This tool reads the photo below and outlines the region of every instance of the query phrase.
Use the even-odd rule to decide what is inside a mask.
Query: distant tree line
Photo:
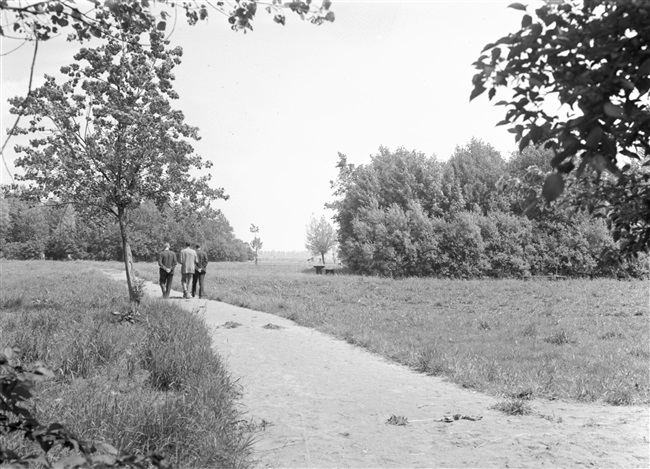
[[[446,162],[401,148],[393,152],[382,146],[368,165],[348,165],[346,155],[339,154],[339,176],[332,184],[336,200],[328,206],[334,210],[338,229],[339,257],[354,273],[397,277],[412,276],[440,276],[461,278],[492,277],[517,277],[533,275],[599,276],[617,275],[642,276],[648,273],[647,254],[625,258],[618,256],[618,247],[602,218],[595,217],[585,202],[598,206],[598,196],[587,181],[568,182],[562,196],[548,204],[542,196],[543,181],[551,170],[552,151],[531,147],[513,154],[507,162],[492,146],[473,138],[466,146],[457,147],[451,158]],[[648,170],[639,165],[638,171]]]
[[[68,258],[98,260],[123,260],[119,226],[110,220],[90,219],[80,216],[71,206],[58,204],[53,201],[37,204],[22,200],[19,192],[6,190],[0,199],[0,249],[7,259],[38,259],[42,254],[49,259],[59,260]],[[151,202],[145,202],[132,212],[128,222],[130,235],[132,239],[132,254],[136,261],[155,261],[165,242],[169,242],[174,250],[181,250],[186,240],[203,245],[211,261],[246,261],[252,258],[252,252],[249,245],[236,237],[230,224],[224,215],[218,210],[208,209],[198,213],[181,203],[173,208],[169,207],[161,211]]]

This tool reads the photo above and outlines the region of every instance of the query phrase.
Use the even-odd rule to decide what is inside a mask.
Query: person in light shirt
[[[190,242],[186,242],[186,247],[181,251],[180,256],[181,270],[182,278],[181,282],[183,290],[183,298],[188,299],[189,295],[190,282],[192,281],[196,268],[197,258],[197,254],[190,246]]]

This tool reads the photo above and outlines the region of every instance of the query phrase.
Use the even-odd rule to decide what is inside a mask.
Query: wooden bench
[[[312,267],[314,267],[316,271],[316,274],[322,274],[323,272],[324,266],[322,265],[316,265]]]
[[[325,270],[325,274],[328,275],[334,275],[334,267],[326,267]]]

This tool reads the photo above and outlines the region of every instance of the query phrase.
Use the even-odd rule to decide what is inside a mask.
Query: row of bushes
[[[240,391],[230,377],[219,357],[214,354],[208,329],[201,318],[170,303],[145,300],[134,323],[122,320],[114,313],[130,310],[123,286],[90,269],[79,269],[78,264],[60,265],[53,264],[37,265],[27,262],[3,262],[2,313],[0,317],[0,346],[21,348],[25,364],[39,360],[55,373],[56,379],[46,381],[39,386],[34,414],[40,423],[59,422],[83,440],[108,442],[123,451],[133,454],[161,453],[176,467],[248,467],[252,429],[243,427],[235,403]],[[26,454],[34,451],[23,440],[15,438],[7,442],[14,452]]]
[[[505,160],[489,144],[473,139],[465,146],[457,148],[449,160],[442,162],[421,153],[400,148],[393,152],[383,146],[368,164],[357,166],[348,163],[345,155],[339,154],[339,176],[333,184],[335,201],[328,205],[336,212],[334,218],[338,223],[339,258],[355,273],[392,276],[488,277],[513,277],[556,274],[572,276],[646,275],[648,271],[647,256],[642,254],[639,259],[623,259],[615,254],[619,247],[603,219],[589,216],[594,206],[605,202],[590,192],[589,179],[568,181],[562,197],[548,204],[541,195],[544,180],[551,170],[552,151],[530,147]]]
[[[496,211],[485,214],[463,211],[448,219],[428,217],[417,203],[410,203],[406,210],[395,203],[385,210],[376,205],[361,209],[353,221],[351,234],[340,247],[341,255],[352,270],[359,273],[400,277],[409,276],[437,276],[463,278],[482,277],[523,277],[550,273],[569,276],[611,276],[619,272],[638,277],[648,274],[647,257],[622,265],[608,262],[607,252],[614,250],[614,244],[603,221],[579,214],[568,224],[551,220],[535,221],[508,213]]]

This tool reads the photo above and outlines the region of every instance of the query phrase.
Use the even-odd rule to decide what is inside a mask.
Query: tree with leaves
[[[269,3],[252,0],[210,0],[201,2],[162,0],[101,1],[97,0],[81,3],[70,0],[47,0],[43,1],[1,0],[0,11],[5,12],[9,21],[4,28],[0,27],[0,36],[25,40],[48,40],[60,33],[68,32],[68,39],[82,42],[93,37],[104,38],[114,36],[124,23],[129,23],[131,28],[136,28],[141,32],[156,29],[163,32],[167,30],[168,20],[176,21],[177,9],[182,10],[189,24],[193,25],[199,21],[208,19],[210,10],[226,16],[233,30],[253,30],[253,22],[259,5],[265,5],[264,9],[273,16],[274,22],[285,25],[287,11],[297,14],[302,19],[319,25],[325,22],[333,22],[335,18],[334,12],[330,11],[331,0],[323,0],[317,3],[310,0],[293,0],[289,1],[275,0]]]
[[[327,220],[323,214],[318,220],[312,215],[309,223],[307,226],[305,248],[314,255],[320,254],[322,263],[325,264],[325,254],[331,250],[336,244],[336,234],[334,228]]]
[[[370,164],[357,166],[347,163],[346,155],[339,153],[338,178],[330,183],[336,199],[326,206],[335,212],[334,219],[338,226],[337,240],[341,261],[354,272],[364,274],[377,274],[391,276],[425,275],[435,250],[430,219],[443,216],[445,197],[442,190],[443,166],[433,157],[427,157],[422,153],[401,148],[394,151],[380,146],[378,154],[372,156]]]
[[[473,138],[464,146],[458,145],[449,160],[444,163],[443,192],[446,198],[446,211],[457,211],[477,209],[486,212],[496,204],[495,198],[496,194],[496,183],[503,174],[506,164],[500,153],[489,144],[477,139]]]
[[[129,240],[129,215],[145,200],[153,200],[159,208],[184,197],[197,208],[205,206],[210,200],[226,197],[222,189],[213,189],[208,184],[209,176],[197,178],[190,176],[192,171],[211,166],[194,153],[188,140],[198,139],[198,129],[185,124],[182,112],[172,109],[170,101],[179,97],[172,87],[174,67],[181,63],[181,48],[168,49],[161,32],[153,29],[145,39],[149,45],[145,47],[139,29],[133,30],[125,23],[118,38],[108,38],[105,44],[95,48],[85,48],[75,55],[75,63],[60,70],[69,79],[60,85],[53,77],[47,76],[45,84],[34,90],[25,98],[10,99],[12,113],[29,116],[29,126],[16,129],[17,133],[31,135],[30,145],[17,145],[16,166],[25,171],[15,179],[31,183],[26,192],[33,197],[50,198],[72,205],[78,212],[88,216],[96,216],[101,213],[113,217],[119,225],[131,301],[137,301]]]
[[[265,10],[272,15],[275,22],[284,25],[286,20],[286,12],[293,12],[302,19],[317,25],[336,20],[334,12],[330,11],[331,1],[294,0],[290,1],[274,0],[269,4],[255,0],[208,0],[201,2],[177,2],[170,0],[132,0],[128,1],[108,0],[92,0],[81,3],[71,0],[45,0],[41,1],[9,0],[0,0],[0,11],[4,21],[0,28],[0,37],[16,40],[21,44],[5,53],[10,53],[31,40],[35,44],[31,69],[28,73],[29,78],[28,95],[32,89],[32,79],[40,41],[46,41],[67,32],[67,40],[82,43],[92,38],[113,39],[121,40],[120,31],[125,27],[135,34],[156,30],[163,33],[169,30],[168,23],[172,24],[170,35],[175,26],[179,9],[184,12],[187,22],[191,25],[208,18],[209,10],[226,16],[233,30],[252,31],[258,5],[265,4]],[[0,150],[9,178],[13,179],[6,162],[4,152],[21,118],[20,113]]]
[[[643,0],[602,1],[598,0],[569,0],[561,2],[549,2],[532,12],[523,4],[513,3],[510,7],[523,12],[521,29],[485,46],[483,53],[474,65],[478,71],[473,80],[472,100],[487,90],[489,100],[502,88],[512,95],[496,104],[506,108],[505,117],[498,125],[509,125],[522,151],[530,144],[543,145],[554,152],[551,164],[555,171],[547,176],[543,185],[542,195],[548,202],[556,199],[564,190],[566,179],[585,179],[605,186],[599,189],[602,200],[596,212],[605,216],[615,239],[620,241],[621,253],[633,254],[650,249],[650,2]]]
[[[47,246],[49,232],[47,219],[45,215],[45,207],[39,206],[32,207],[27,201],[22,200],[18,197],[8,197],[4,196],[1,201],[3,209],[2,232],[3,236],[2,243],[3,255],[10,258],[29,259],[39,258],[40,253],[44,252]]]
[[[441,216],[444,211],[444,197],[442,189],[442,165],[434,158],[428,158],[423,153],[399,148],[394,151],[382,146],[376,155],[371,156],[371,164],[358,166],[347,163],[347,156],[341,153],[338,154],[339,160],[336,166],[339,170],[338,178],[330,183],[335,200],[325,206],[335,212],[334,219],[339,228],[338,244],[343,249],[344,240],[351,236],[354,231],[355,216],[363,209],[376,205],[379,210],[385,210],[392,205],[397,205],[406,211],[411,202],[416,202],[428,216]]]
[[[261,238],[258,237],[259,231],[259,227],[251,223],[250,232],[255,236],[251,242],[250,247],[254,251],[254,255],[255,265],[259,264],[258,263],[258,251],[262,249],[263,245]]]

